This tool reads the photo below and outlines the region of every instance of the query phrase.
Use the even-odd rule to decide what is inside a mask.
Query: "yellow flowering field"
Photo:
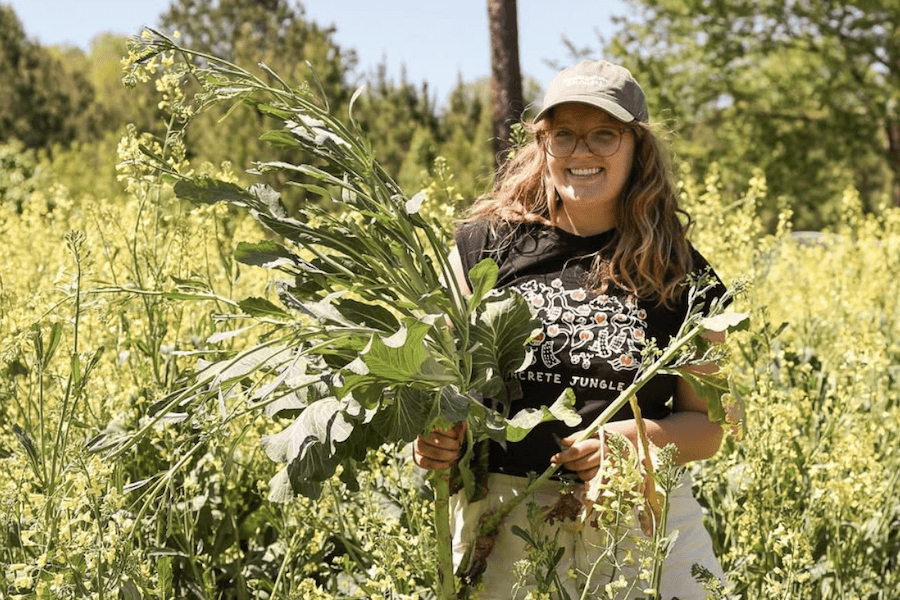
[[[402,444],[369,452],[360,471],[327,480],[317,500],[270,501],[268,483],[279,468],[262,450],[261,436],[281,430],[285,424],[241,401],[241,387],[202,402],[178,404],[199,366],[268,339],[266,319],[249,319],[238,302],[246,298],[275,298],[270,271],[242,265],[233,258],[239,242],[255,242],[267,235],[249,215],[221,205],[195,207],[175,199],[168,174],[207,174],[242,185],[253,181],[224,165],[191,165],[176,126],[161,140],[129,130],[115,157],[123,191],[117,198],[74,194],[52,174],[59,166],[47,161],[19,186],[18,201],[0,204],[0,464],[0,598],[244,599],[433,598],[436,574],[429,490]],[[747,404],[742,435],[730,436],[715,459],[690,466],[710,531],[729,578],[729,598],[892,599],[900,587],[900,502],[897,498],[900,473],[900,323],[893,276],[900,271],[900,209],[887,206],[865,215],[855,190],[846,189],[830,229],[820,232],[792,232],[790,207],[785,206],[770,233],[757,210],[769,192],[763,174],[757,174],[738,198],[724,192],[715,166],[703,181],[681,177],[682,201],[695,220],[691,238],[724,280],[750,283],[737,308],[751,313],[750,330],[729,335],[727,365]],[[440,168],[422,207],[452,222],[440,200],[454,197],[451,174]],[[162,77],[158,84],[175,119],[186,118],[176,77]]]

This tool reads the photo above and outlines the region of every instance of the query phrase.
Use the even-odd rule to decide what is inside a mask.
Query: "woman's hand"
[[[467,428],[467,421],[462,421],[449,430],[434,429],[429,435],[419,435],[413,445],[413,456],[415,464],[424,469],[433,470],[442,470],[450,468],[460,456]]]
[[[588,482],[597,474],[605,457],[609,456],[609,450],[606,446],[606,431],[614,431],[623,435],[633,444],[636,436],[636,428],[633,420],[607,423],[599,434],[586,439],[576,444],[575,440],[581,432],[577,432],[559,441],[565,449],[551,457],[551,462],[575,472],[582,481]]]

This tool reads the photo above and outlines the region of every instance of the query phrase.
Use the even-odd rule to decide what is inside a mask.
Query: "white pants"
[[[556,569],[560,581],[572,600],[582,599],[583,589],[590,587],[584,598],[621,600],[648,596],[645,571],[643,581],[640,576],[645,567],[638,564],[639,553],[634,545],[649,541],[633,518],[625,529],[615,536],[620,542],[613,557],[609,549],[612,537],[609,529],[578,521],[544,522],[537,527],[540,534],[554,540],[565,551]],[[685,472],[670,495],[666,529],[667,535],[678,531],[663,566],[660,589],[663,600],[703,600],[707,597],[703,587],[691,574],[692,565],[699,564],[724,583],[724,574],[713,552],[711,539],[702,522],[702,509],[692,495],[690,475]],[[554,506],[560,496],[561,483],[551,482],[518,505],[501,524],[475,597],[479,600],[520,600],[537,587],[535,578],[521,573],[516,563],[528,556],[529,545],[512,531],[514,526],[534,531],[534,520],[529,524],[527,506],[533,502],[542,507]],[[469,504],[461,492],[454,496],[451,502],[454,563],[458,565],[466,548],[473,544],[481,516],[496,509],[524,491],[528,479],[492,473],[488,478],[488,497]],[[620,585],[607,587],[611,579]]]

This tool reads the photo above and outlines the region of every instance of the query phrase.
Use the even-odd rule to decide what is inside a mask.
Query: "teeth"
[[[578,176],[595,175],[600,173],[601,169],[599,168],[592,168],[590,169],[570,169],[570,172],[574,175]]]

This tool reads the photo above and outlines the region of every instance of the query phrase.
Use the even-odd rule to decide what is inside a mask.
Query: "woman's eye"
[[[593,141],[599,143],[608,143],[613,141],[616,139],[618,132],[613,129],[607,129],[598,129],[591,132],[590,136]]]
[[[572,131],[564,129],[559,129],[554,132],[553,136],[555,140],[561,141],[565,141],[573,138],[574,134]]]

